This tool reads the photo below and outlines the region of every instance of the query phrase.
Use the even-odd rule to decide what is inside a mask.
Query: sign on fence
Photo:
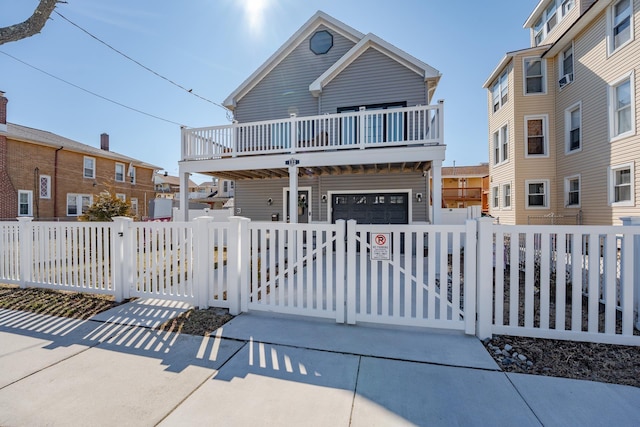
[[[371,260],[391,260],[390,253],[390,233],[372,233],[372,237],[371,248],[370,254]]]

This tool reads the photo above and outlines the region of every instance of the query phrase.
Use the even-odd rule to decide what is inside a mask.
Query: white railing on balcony
[[[381,110],[363,110],[354,112],[301,117],[293,116],[287,119],[242,123],[202,128],[183,128],[182,133],[182,160],[199,160],[262,154],[273,154],[344,149],[362,149],[387,146],[410,145],[434,145],[443,144],[443,104]]]

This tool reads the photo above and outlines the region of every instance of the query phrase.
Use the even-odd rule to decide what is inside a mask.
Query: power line
[[[188,93],[223,109],[227,112],[229,111],[224,106],[200,95],[193,91],[193,89],[189,89],[162,75],[122,52],[106,42],[102,40],[77,24],[73,22],[54,9],[55,13],[70,24],[77,28],[89,36],[115,52],[153,74]]]
[[[186,126],[180,123],[154,115],[132,107],[126,105],[101,95],[79,86],[66,80],[52,74],[26,62],[1,50],[0,49],[0,53],[1,53],[29,67],[66,84],[104,100],[110,102],[114,104],[130,110],[162,121],[180,126]]]

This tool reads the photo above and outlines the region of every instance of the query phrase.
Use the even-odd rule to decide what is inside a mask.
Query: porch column
[[[441,224],[442,198],[442,160],[433,160],[431,169],[432,185],[432,203],[431,224]]]
[[[297,207],[298,201],[298,168],[299,160],[292,158],[286,161],[289,171],[289,223],[298,223],[298,211]]]
[[[179,199],[180,209],[179,218],[176,220],[183,221],[188,221],[188,186],[190,173],[183,172],[181,166],[179,169],[180,196]]]

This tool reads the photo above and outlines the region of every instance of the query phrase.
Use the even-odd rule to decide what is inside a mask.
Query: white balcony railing
[[[300,117],[293,116],[287,119],[242,123],[202,128],[183,128],[182,133],[181,160],[200,160],[263,154],[276,154],[343,149],[362,149],[404,145],[436,145],[443,144],[443,104],[381,110],[363,110],[356,112]]]

